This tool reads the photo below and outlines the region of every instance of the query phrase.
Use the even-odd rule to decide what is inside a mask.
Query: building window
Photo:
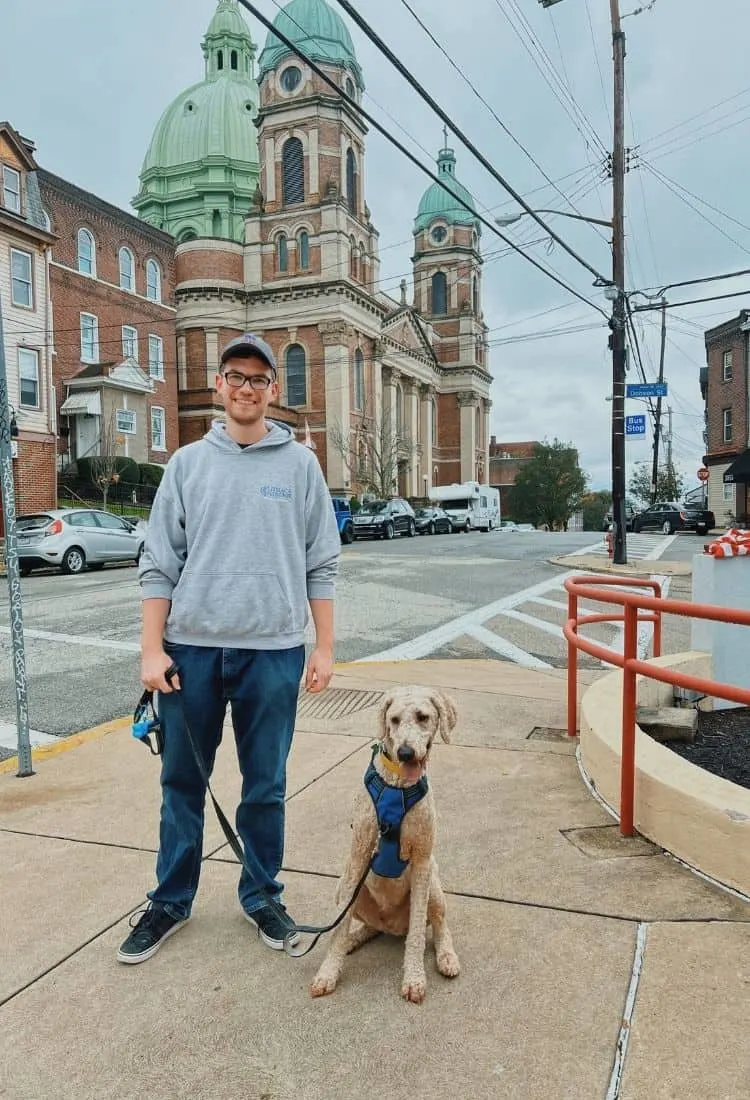
[[[361,349],[355,350],[354,365],[354,405],[357,410],[361,410],[364,408],[365,400],[364,358]]]
[[[132,252],[126,247],[122,247],[119,252],[119,264],[120,288],[131,292],[135,292],[135,262]]]
[[[732,408],[726,408],[722,410],[723,426],[723,442],[728,443],[732,441],[733,434],[732,417]]]
[[[96,274],[96,251],[94,238],[90,231],[81,228],[78,232],[77,242],[78,246],[78,271],[83,274],[94,277]]]
[[[3,203],[6,209],[17,214],[21,214],[21,175],[17,170],[7,165],[3,165]]]
[[[356,215],[358,210],[357,179],[356,159],[353,151],[350,147],[347,152],[346,163],[347,197],[348,207],[351,214]]]
[[[285,234],[278,234],[276,245],[277,267],[278,272],[284,273],[288,271],[288,242]]]
[[[120,433],[132,435],[136,434],[136,415],[135,411],[124,409],[116,409],[116,431]]]
[[[18,352],[20,401],[21,406],[33,408],[40,408],[39,391],[39,352],[33,349],[25,348],[19,348]]]
[[[729,504],[734,504],[735,500],[735,483],[723,483],[723,502]]]
[[[222,50],[219,49],[217,59],[217,67],[220,72],[224,69],[224,55]]]
[[[158,264],[154,259],[149,259],[146,266],[147,290],[147,298],[152,301],[157,302],[161,302],[162,298],[161,293],[161,272]]]
[[[350,271],[351,277],[355,279],[358,278],[358,253],[356,243],[353,235],[350,239]]]
[[[13,305],[30,309],[34,309],[33,290],[33,262],[31,253],[11,248],[11,299]]]
[[[479,294],[478,279],[475,274],[472,278],[472,309],[475,317],[479,317]]]
[[[298,344],[292,344],[286,352],[286,393],[287,405],[292,407],[306,405],[307,401],[306,357],[304,349]]]
[[[129,358],[138,361],[138,330],[131,326],[122,326],[122,339],[123,359]]]
[[[302,81],[302,72],[297,66],[291,65],[286,68],[282,73],[280,77],[281,86],[284,91],[290,94],[296,90]]]
[[[447,313],[447,281],[446,274],[441,271],[434,274],[432,280],[432,315],[443,315]]]
[[[149,342],[148,371],[150,377],[159,380],[164,380],[164,368],[163,341],[161,337],[154,335],[149,335]]]
[[[166,438],[165,412],[164,408],[153,406],[151,409],[151,448],[155,451],[167,451]]]
[[[298,237],[298,266],[300,270],[304,270],[308,269],[310,265],[309,246],[309,234],[305,231],[301,231]]]
[[[364,244],[360,242],[358,258],[359,268],[359,278],[362,283],[366,283],[366,250]]]
[[[236,50],[232,50],[230,57],[230,66],[232,70],[237,71],[238,69],[238,54]]]
[[[722,363],[722,381],[725,382],[732,380],[733,368],[733,354],[731,349],[723,352]]]
[[[81,360],[86,363],[99,363],[99,342],[98,317],[83,312],[80,317],[81,343]]]
[[[304,172],[304,150],[301,140],[297,138],[290,138],[284,144],[282,154],[282,169],[283,201],[284,205],[303,203],[305,199]]]

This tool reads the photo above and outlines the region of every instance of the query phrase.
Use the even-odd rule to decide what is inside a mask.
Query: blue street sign
[[[626,437],[640,437],[646,435],[646,417],[644,413],[638,415],[626,416],[625,421],[625,431]]]
[[[626,389],[626,397],[631,398],[666,397],[668,393],[667,383],[648,383],[644,384],[627,384]]]

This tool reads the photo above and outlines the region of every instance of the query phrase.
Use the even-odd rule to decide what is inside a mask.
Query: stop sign
[[[704,467],[697,471],[697,476],[700,481],[703,482],[707,481],[709,478],[709,470]]]

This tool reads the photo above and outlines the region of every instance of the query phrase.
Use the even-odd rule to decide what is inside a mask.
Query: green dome
[[[477,216],[474,200],[470,193],[455,177],[456,158],[452,149],[444,148],[438,155],[438,175],[442,183],[433,182],[424,194],[419,205],[414,230],[415,234],[427,228],[435,221],[441,219],[452,225],[473,226],[481,233],[481,225]],[[472,211],[468,210],[454,196],[468,204]]]
[[[236,0],[219,0],[219,5],[206,34],[207,38],[224,35],[249,36],[249,30]]]
[[[351,68],[360,91],[364,91],[364,81],[361,68],[357,60],[351,35],[341,17],[323,0],[292,0],[276,17],[273,25],[307,56],[313,61]],[[259,58],[259,80],[269,72],[277,68],[281,60],[294,54],[272,31]]]

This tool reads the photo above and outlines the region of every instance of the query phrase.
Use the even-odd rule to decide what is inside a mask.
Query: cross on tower
[[[444,139],[444,148],[448,148],[448,130],[447,125],[444,125],[443,129]]]

